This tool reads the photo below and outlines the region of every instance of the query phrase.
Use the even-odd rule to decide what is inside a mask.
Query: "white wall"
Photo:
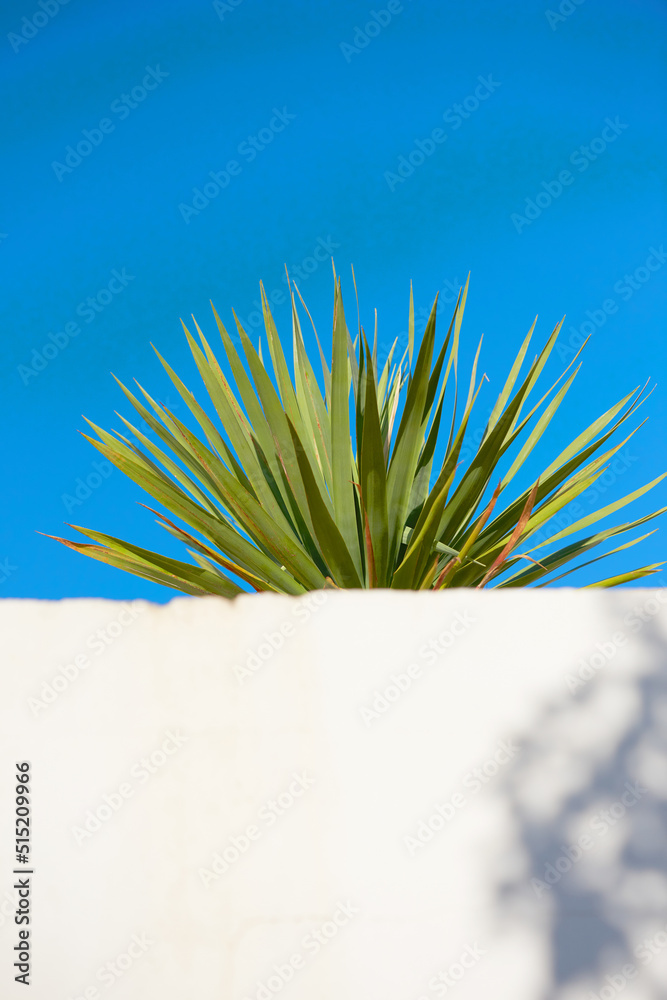
[[[327,592],[299,600],[265,595],[225,600],[176,599],[165,607],[91,600],[0,602],[5,655],[0,688],[0,972],[3,998],[28,995],[13,981],[12,829],[14,761],[33,762],[32,1000],[170,1000],[408,1000],[454,995],[459,1000],[659,999],[667,980],[667,590],[547,591],[415,593]]]

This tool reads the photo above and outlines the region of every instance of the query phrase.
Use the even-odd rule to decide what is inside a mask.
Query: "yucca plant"
[[[154,512],[170,534],[186,544],[195,563],[178,561],[90,529],[76,528],[95,544],[58,539],[77,551],[186,594],[234,596],[249,588],[295,595],[325,587],[420,589],[545,586],[604,556],[551,575],[595,547],[648,522],[666,509],[593,533],[552,550],[556,543],[597,523],[648,491],[664,476],[528,548],[525,543],[558,512],[592,485],[634,432],[604,451],[605,444],[645,399],[643,388],[628,394],[578,435],[545,469],[535,484],[503,506],[499,501],[553,419],[579,370],[573,363],[535,403],[528,404],[560,331],[560,323],[520,380],[535,323],[529,331],[494,406],[477,451],[465,470],[458,463],[474,403],[486,376],[477,381],[478,347],[462,412],[459,416],[457,358],[468,285],[460,292],[451,323],[440,347],[436,347],[437,296],[414,362],[414,305],[410,289],[408,346],[402,358],[395,358],[396,342],[380,372],[377,362],[377,315],[372,349],[360,324],[354,342],[346,325],[340,281],[334,273],[335,290],[331,368],[313,326],[321,360],[322,382],[318,382],[305,347],[294,291],[311,319],[296,286],[291,285],[293,374],[289,369],[264,289],[260,285],[270,368],[235,317],[246,365],[217,313],[213,310],[232,377],[231,382],[195,321],[199,344],[184,324],[186,337],[213,409],[205,410],[158,352],[159,359],[204,435],[205,441],[139,386],[144,402],[118,384],[165,450],[121,416],[137,443],[118,433],[111,435],[88,421],[100,440],[88,438],[103,455],[141,487],[170,514]],[[607,588],[655,573],[661,564],[652,564],[590,585]],[[516,442],[520,449],[495,487],[497,466]],[[612,549],[610,555],[649,537],[644,534]],[[438,446],[442,426],[447,439],[443,452]]]

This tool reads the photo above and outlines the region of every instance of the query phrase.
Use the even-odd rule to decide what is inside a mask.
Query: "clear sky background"
[[[641,413],[650,418],[595,497],[583,498],[586,512],[642,485],[667,469],[667,385],[665,372],[665,125],[667,5],[661,0],[545,0],[387,1],[138,0],[5,0],[0,11],[3,97],[2,207],[0,211],[3,517],[0,521],[0,596],[52,597],[87,596],[168,600],[173,593],[81,557],[35,533],[65,534],[64,521],[85,524],[163,551],[180,551],[136,502],[147,498],[119,472],[99,477],[93,464],[101,457],[79,434],[83,413],[102,427],[121,426],[113,410],[131,415],[109,371],[128,384],[134,376],[159,399],[177,402],[148,343],[154,342],[197,393],[199,389],[178,319],[192,314],[212,334],[209,297],[229,320],[232,305],[253,332],[260,277],[269,291],[283,288],[283,264],[303,270],[300,287],[323,334],[330,332],[333,290],[330,264],[315,262],[332,250],[352,312],[349,264],[355,265],[365,326],[378,306],[381,350],[406,330],[409,281],[414,280],[416,308],[427,309],[439,289],[445,302],[471,270],[463,366],[485,333],[481,367],[489,376],[472,429],[481,426],[535,313],[540,343],[566,313],[561,358],[569,362],[582,331],[593,332],[582,372],[526,476],[526,484],[589,421],[651,375],[659,386]],[[608,572],[667,558],[667,526],[632,552],[608,562]],[[664,484],[634,506],[635,517],[667,502]],[[193,201],[214,172],[226,186],[213,197]],[[289,309],[277,307],[276,320],[289,337]]]

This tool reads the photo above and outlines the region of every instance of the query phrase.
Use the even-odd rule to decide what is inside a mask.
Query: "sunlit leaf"
[[[300,290],[288,280],[292,335],[292,371],[263,286],[260,290],[266,337],[265,351],[256,348],[235,316],[238,338],[234,343],[219,315],[213,310],[224,351],[224,366],[195,321],[198,342],[184,324],[185,335],[204,389],[198,399],[159,352],[157,357],[188,411],[178,416],[139,385],[139,396],[118,383],[140,422],[119,414],[125,433],[110,433],[88,421],[97,438],[84,435],[100,452],[164,509],[153,511],[168,534],[185,547],[192,562],[183,562],[87,528],[77,528],[94,543],[57,539],[74,550],[184,594],[232,597],[247,588],[295,595],[321,588],[441,589],[451,587],[545,587],[647,540],[652,532],[582,562],[580,557],[663,513],[667,508],[579,537],[579,533],[614,514],[663,482],[664,475],[564,527],[553,520],[596,481],[638,428],[631,429],[619,443],[607,443],[651,394],[635,389],[582,430],[554,457],[546,457],[534,482],[536,458],[577,376],[576,357],[546,390],[537,387],[560,332],[559,322],[531,364],[525,362],[536,324],[531,327],[510,367],[478,445],[467,446],[472,415],[487,376],[477,374],[481,356],[481,340],[459,398],[459,348],[470,277],[460,292],[444,338],[437,331],[438,299],[434,303],[420,344],[416,343],[413,289],[410,285],[407,348],[397,357],[396,321],[386,337],[374,311],[372,349],[364,333],[356,287],[358,331],[353,339],[345,321],[341,282],[335,273],[331,368]],[[318,378],[308,352],[294,293],[298,296],[312,326],[322,367]],[[657,562],[588,585],[607,588],[633,582],[657,571]],[[530,457],[533,485],[510,494],[510,487]],[[378,367],[378,346],[390,346],[381,372]],[[559,541],[577,536],[559,549]]]

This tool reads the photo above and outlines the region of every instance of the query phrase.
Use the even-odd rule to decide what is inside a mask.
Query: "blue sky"
[[[633,387],[652,377],[659,387],[642,411],[650,418],[602,489],[600,505],[635,489],[664,471],[667,428],[664,331],[667,266],[664,204],[666,6],[657,0],[478,1],[468,5],[421,0],[306,2],[159,0],[99,2],[6,0],[0,13],[4,102],[3,204],[0,213],[4,322],[1,355],[4,484],[0,545],[0,595],[48,598],[91,596],[168,600],[170,592],[80,557],[35,533],[62,533],[67,520],[168,550],[171,542],[136,501],[146,498],[116,470],[106,477],[93,467],[99,456],[80,435],[83,414],[104,427],[119,426],[114,409],[129,414],[110,371],[126,383],[135,377],[158,397],[175,401],[150,347],[151,340],[194,388],[197,383],[178,320],[192,314],[211,331],[210,297],[226,318],[233,306],[252,330],[260,277],[269,291],[283,289],[283,264],[303,271],[300,288],[321,330],[330,330],[333,288],[328,251],[346,280],[354,264],[366,326],[378,307],[381,348],[406,329],[409,280],[413,280],[418,311],[472,275],[464,329],[464,366],[485,333],[481,367],[491,379],[478,404],[481,424],[536,313],[540,341],[566,313],[561,357],[569,362],[583,331],[592,333],[580,376],[527,475],[536,475],[565,441]],[[667,558],[665,528],[631,553],[609,562],[609,571]],[[635,505],[636,517],[667,501],[663,484]],[[278,305],[275,318],[289,336],[289,310]]]

